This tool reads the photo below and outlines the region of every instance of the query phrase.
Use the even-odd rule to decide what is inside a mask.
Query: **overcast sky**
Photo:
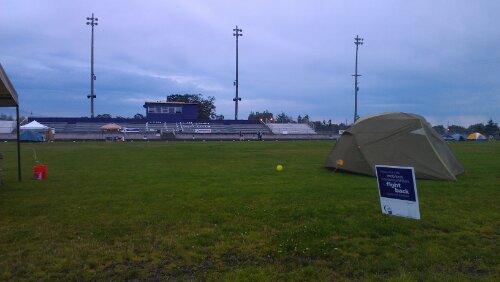
[[[358,70],[361,75],[359,83],[358,110],[361,116],[380,112],[399,111],[421,114],[433,124],[454,124],[466,126],[489,120],[500,121],[500,1],[290,1],[220,1],[158,0],[138,1],[0,0],[0,60],[19,95],[22,115],[55,116],[90,116],[90,100],[85,97],[90,93],[90,26],[86,25],[86,18],[94,12],[99,24],[95,29],[95,95],[95,113],[129,116],[139,113],[145,114],[144,101],[166,100],[166,95],[180,93],[199,93],[216,98],[216,112],[234,120],[235,38],[232,30],[236,25],[244,31],[239,40],[239,94],[241,98],[239,118],[246,119],[251,111],[269,110],[276,115],[283,111],[294,118],[307,114],[314,120],[328,120],[337,123],[354,120],[354,97],[355,35],[364,38],[364,45],[360,46]]]

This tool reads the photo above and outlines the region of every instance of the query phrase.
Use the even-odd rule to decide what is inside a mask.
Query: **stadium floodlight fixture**
[[[242,36],[242,34],[239,34],[237,33],[242,32],[242,29],[238,29],[236,25],[236,28],[232,30],[236,33],[233,33],[234,37],[235,36],[238,34],[238,35],[238,36]]]

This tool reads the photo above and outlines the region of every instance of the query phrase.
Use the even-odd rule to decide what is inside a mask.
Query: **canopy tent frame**
[[[20,141],[20,126],[19,103],[18,96],[16,91],[9,79],[3,67],[0,62],[0,107],[16,107],[16,123],[17,145],[18,172],[18,181],[22,181],[21,168],[21,164]]]

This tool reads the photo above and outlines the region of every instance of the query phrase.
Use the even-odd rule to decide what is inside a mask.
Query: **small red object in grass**
[[[47,179],[47,173],[48,169],[47,166],[43,165],[38,165],[33,167],[34,177],[34,179],[38,180],[42,180]]]

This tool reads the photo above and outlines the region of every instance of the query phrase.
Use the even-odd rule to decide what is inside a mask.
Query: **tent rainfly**
[[[375,176],[375,165],[405,166],[415,168],[416,178],[448,180],[456,180],[456,176],[465,171],[441,137],[422,116],[408,113],[385,113],[361,118],[356,123],[346,130],[334,146],[327,158],[325,167],[357,173]]]
[[[450,134],[444,134],[441,136],[443,140],[448,142],[449,141],[456,141],[456,139]]]
[[[472,133],[468,135],[466,139],[469,141],[487,141],[487,138],[485,136],[480,133],[479,133],[475,132],[477,133]]]

